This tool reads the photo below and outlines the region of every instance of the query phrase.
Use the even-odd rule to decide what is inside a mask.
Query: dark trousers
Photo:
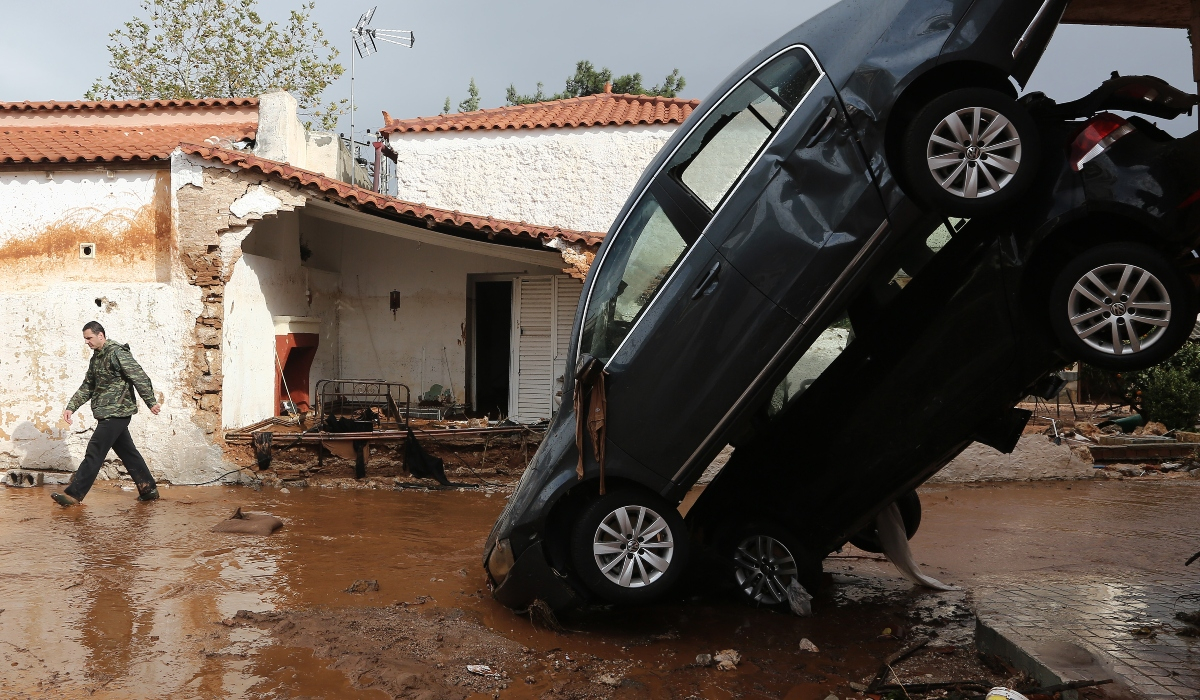
[[[78,500],[82,501],[91,488],[109,450],[113,450],[121,460],[138,489],[139,493],[144,494],[157,486],[145,461],[135,445],[128,429],[130,417],[100,419],[88,444],[84,459],[65,490],[66,494]]]

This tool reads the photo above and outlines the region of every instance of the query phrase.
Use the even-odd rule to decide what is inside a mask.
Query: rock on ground
[[[1067,444],[1055,445],[1047,435],[1022,435],[1012,454],[1003,454],[991,447],[978,443],[972,443],[966,450],[930,479],[930,483],[955,483],[995,481],[1069,480],[1094,478],[1095,472],[1093,465],[1081,459]]]

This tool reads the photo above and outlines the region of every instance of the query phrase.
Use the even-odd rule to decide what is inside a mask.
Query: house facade
[[[60,421],[62,409],[83,378],[89,355],[79,330],[86,321],[99,320],[113,339],[128,343],[153,380],[164,410],[158,417],[140,411],[132,427],[155,475],[173,483],[206,482],[231,468],[223,452],[222,432],[280,414],[289,403],[303,410],[316,400],[310,393],[321,378],[374,378],[405,382],[416,393],[438,383],[461,400],[470,399],[475,325],[470,311],[479,284],[502,279],[513,286],[520,326],[485,325],[490,339],[517,332],[530,339],[518,347],[556,349],[564,344],[554,320],[573,315],[578,286],[575,250],[595,250],[603,234],[468,214],[377,194],[349,181],[362,182],[332,135],[304,132],[289,95],[277,92],[254,100],[0,103],[0,225],[0,329],[9,345],[0,356],[0,469],[39,469],[60,482],[77,466],[95,422],[86,406],[71,427]],[[502,412],[532,420],[550,415],[554,399],[554,367],[539,354],[510,358],[524,382],[506,396]],[[501,363],[492,348],[493,376]]]

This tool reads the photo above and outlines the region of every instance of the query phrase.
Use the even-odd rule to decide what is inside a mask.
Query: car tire
[[[792,580],[796,578],[810,595],[816,592],[821,583],[822,569],[821,559],[813,556],[784,528],[759,523],[744,526],[735,530],[735,535],[727,539],[723,548],[731,564],[731,573],[733,584],[743,602],[758,607],[785,607],[789,605],[786,591]]]
[[[1169,358],[1185,343],[1196,324],[1197,303],[1195,287],[1161,253],[1143,244],[1116,242],[1090,248],[1068,262],[1058,274],[1051,286],[1049,309],[1051,328],[1068,357],[1099,368],[1121,371],[1144,369]]]
[[[1040,158],[1040,141],[1036,125],[1025,109],[1010,97],[998,91],[984,88],[965,88],[952,91],[933,100],[918,112],[905,133],[903,148],[904,172],[910,194],[917,200],[944,215],[968,218],[1001,212],[1028,189],[1034,178]]]
[[[916,491],[912,489],[899,497],[896,502],[905,526],[906,536],[909,540],[915,535],[919,528],[922,516],[922,509],[919,496]],[[875,525],[873,523],[848,540],[856,547],[867,552],[879,554],[883,553],[883,548],[880,542]]]
[[[623,489],[597,498],[588,505],[575,523],[571,539],[571,556],[576,574],[592,593],[609,602],[627,604],[639,604],[653,601],[671,589],[686,567],[690,540],[683,519],[676,508],[652,493],[633,489]]]

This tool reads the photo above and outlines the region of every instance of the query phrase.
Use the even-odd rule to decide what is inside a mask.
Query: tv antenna
[[[412,48],[415,42],[415,34],[410,30],[377,29],[369,26],[378,7],[374,7],[361,15],[354,28],[350,30],[354,44],[354,49],[351,53],[351,107],[350,146],[352,163],[356,162],[355,153],[355,106],[354,93],[355,71],[355,54],[364,59],[378,51],[377,41],[394,44],[407,48]]]

